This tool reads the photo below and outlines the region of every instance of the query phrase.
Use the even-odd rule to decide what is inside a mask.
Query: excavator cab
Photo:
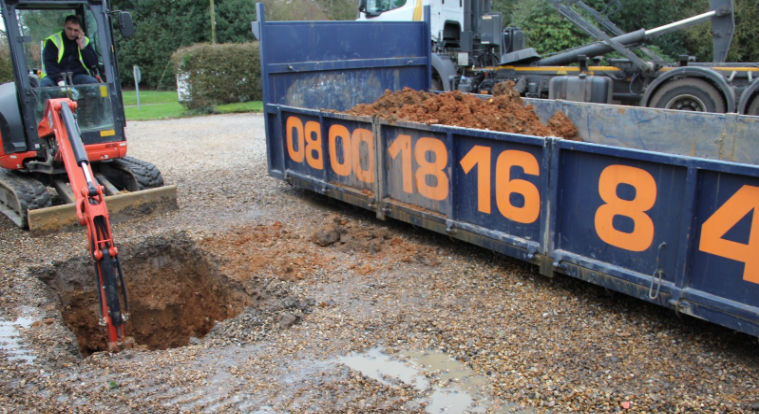
[[[48,99],[67,97],[78,103],[77,120],[85,143],[124,141],[123,129],[125,124],[120,85],[113,80],[118,79],[118,69],[115,60],[111,22],[103,1],[58,2],[18,1],[4,0],[2,5],[16,77],[15,85],[21,110],[20,115],[26,131],[30,132],[24,137],[20,134],[11,134],[14,149],[35,149],[38,144],[30,125],[37,125],[41,120],[43,108]],[[47,37],[61,30],[64,20],[67,15],[78,15],[82,22],[82,30],[89,40],[97,56],[97,67],[90,69],[91,74],[99,83],[84,85],[73,85],[71,77],[64,76],[66,87],[40,87],[44,42]],[[130,29],[132,25],[128,13],[114,12],[122,16],[119,21],[129,20],[128,24],[118,26]]]

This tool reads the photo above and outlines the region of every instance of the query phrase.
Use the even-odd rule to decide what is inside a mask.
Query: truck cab
[[[431,28],[432,42],[437,43],[445,41],[459,43],[460,34],[464,27],[464,19],[465,1],[459,0],[360,0],[358,20],[375,21],[419,21],[423,20],[422,11],[424,6],[430,5],[431,15]]]

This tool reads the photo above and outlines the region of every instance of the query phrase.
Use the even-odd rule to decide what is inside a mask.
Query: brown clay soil
[[[344,113],[351,115],[366,116],[377,116],[393,123],[399,120],[431,124],[436,124],[538,136],[553,136],[571,140],[582,140],[578,137],[576,128],[566,115],[559,111],[549,120],[548,125],[543,124],[530,105],[525,106],[523,100],[513,88],[513,82],[502,82],[496,85],[493,96],[485,99],[458,91],[443,93],[417,91],[407,88],[396,92],[388,91],[372,104],[360,104]]]

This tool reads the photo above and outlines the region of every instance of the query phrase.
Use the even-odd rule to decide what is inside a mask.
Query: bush
[[[8,45],[3,42],[0,42],[0,84],[8,82],[11,82],[15,80],[14,75],[13,68],[10,56],[10,51]]]
[[[263,95],[260,68],[259,47],[258,42],[235,44],[198,44],[177,50],[172,56],[172,61],[179,78],[183,78],[187,87],[187,98],[183,103],[190,109],[207,108],[214,105],[262,100]]]

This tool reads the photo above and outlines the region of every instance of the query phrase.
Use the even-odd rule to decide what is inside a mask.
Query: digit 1
[[[483,213],[491,214],[491,148],[477,145],[472,148],[460,162],[460,163],[466,175],[473,169],[475,165],[478,165],[477,176],[478,210]]]
[[[402,169],[403,191],[411,195],[413,192],[412,177],[411,150],[410,146],[411,142],[411,137],[408,135],[399,135],[393,143],[388,149],[390,155],[394,160],[400,153],[401,157]]]

